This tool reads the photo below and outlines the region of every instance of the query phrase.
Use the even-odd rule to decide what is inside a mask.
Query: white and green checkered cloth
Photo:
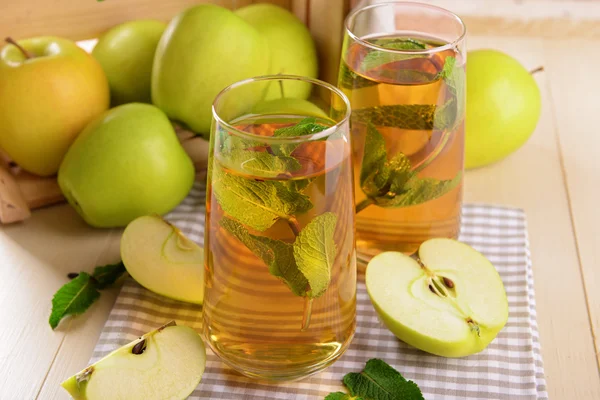
[[[357,327],[356,334],[348,350],[332,367],[303,381],[278,384],[260,383],[240,375],[225,365],[209,349],[206,369],[202,381],[189,399],[292,399],[297,400],[322,399],[331,392],[344,390],[341,380],[346,373],[361,371],[368,359],[381,358],[419,385],[426,399],[495,399],[548,399],[541,355],[536,317],[532,271],[524,212],[518,209],[485,205],[468,204],[463,207],[463,219],[460,239],[482,252],[496,266],[506,288],[511,315],[506,327],[484,352],[461,359],[449,359],[426,354],[399,341],[379,320],[366,292],[363,273],[358,275],[357,312]],[[91,360],[96,361],[118,347],[172,319],[201,331],[201,307],[167,299],[143,288],[129,278],[123,286],[100,336]],[[195,242],[202,244],[204,239],[204,185],[197,184],[187,199],[167,217]]]

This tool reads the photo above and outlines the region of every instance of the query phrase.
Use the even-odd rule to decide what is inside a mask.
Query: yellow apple
[[[12,39],[0,51],[0,147],[18,164],[27,171],[43,176],[55,175],[68,148],[87,123],[106,110],[109,105],[109,89],[107,79],[99,63],[90,55],[69,40],[56,37],[40,37],[20,41],[18,45]]]

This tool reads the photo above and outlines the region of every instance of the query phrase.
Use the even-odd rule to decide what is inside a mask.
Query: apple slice
[[[385,252],[378,255],[369,262],[366,273],[366,286],[373,305],[386,326],[401,340],[423,351],[446,357],[462,357],[482,351],[497,335],[508,320],[508,303],[503,284],[495,268],[483,255],[468,245],[454,240],[440,238],[429,240],[421,244],[418,254],[420,261],[398,252]]]
[[[158,216],[144,216],[136,219],[129,224],[123,234],[121,241],[121,254],[122,260],[129,274],[141,285],[158,294],[177,300],[198,304],[202,304],[204,292],[204,271],[203,267],[204,255],[203,249],[189,239],[177,228]]]
[[[119,399],[136,400],[179,400],[186,399],[199,383],[205,368],[206,354],[203,342],[198,333],[191,328],[184,326],[178,326],[171,322],[112,352],[102,359],[69,378],[61,384],[75,400],[115,400]]]

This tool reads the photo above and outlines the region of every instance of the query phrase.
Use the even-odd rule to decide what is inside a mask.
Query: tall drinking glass
[[[352,108],[351,130],[353,149],[357,220],[357,250],[362,259],[366,260],[382,251],[392,250],[413,253],[423,241],[433,237],[458,237],[461,213],[464,146],[465,83],[465,26],[456,15],[439,7],[407,2],[389,2],[368,6],[354,11],[347,18],[338,86],[349,97]]]
[[[231,366],[247,376],[272,380],[288,380],[299,379],[322,369],[335,361],[347,348],[355,331],[356,273],[354,230],[354,202],[349,125],[350,108],[347,98],[335,87],[321,81],[294,76],[275,75],[250,79],[236,83],[222,91],[214,101],[210,148],[207,199],[205,257],[206,274],[203,321],[204,335],[212,350]],[[284,97],[292,86],[312,94],[311,101]]]

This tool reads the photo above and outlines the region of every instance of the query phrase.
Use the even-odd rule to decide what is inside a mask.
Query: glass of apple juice
[[[360,261],[367,261],[373,256],[383,251],[393,250],[411,254],[427,239],[435,237],[457,238],[461,214],[464,147],[465,83],[465,26],[455,14],[434,6],[405,2],[380,3],[355,10],[346,18],[344,42],[337,86],[348,96],[352,107],[351,130],[353,152],[357,221],[357,250]]]
[[[209,156],[207,191],[205,261],[205,292],[203,312],[203,333],[212,350],[225,362],[244,375],[265,380],[296,380],[321,370],[339,358],[348,346],[355,331],[356,281],[354,202],[349,126],[350,106],[344,94],[333,86],[321,81],[295,76],[276,75],[253,78],[233,84],[221,92],[214,101]]]

